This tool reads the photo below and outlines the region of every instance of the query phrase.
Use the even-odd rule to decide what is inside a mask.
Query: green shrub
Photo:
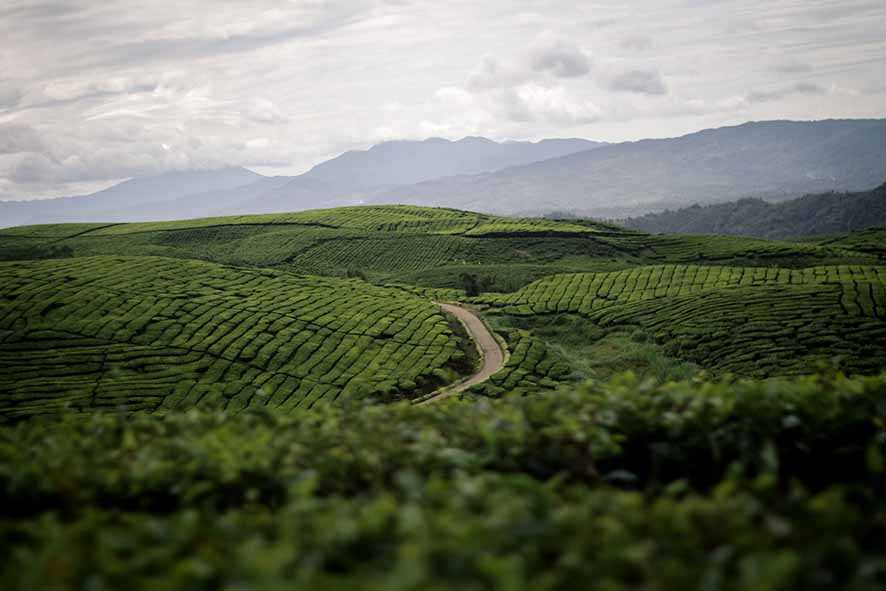
[[[886,508],[883,474],[886,439],[886,377],[847,379],[838,375],[763,382],[680,382],[657,386],[629,376],[548,395],[420,407],[406,405],[330,407],[294,418],[268,412],[171,414],[166,416],[99,414],[29,421],[0,430],[0,575],[4,589],[128,588],[133,589],[716,589],[879,589],[886,583]]]

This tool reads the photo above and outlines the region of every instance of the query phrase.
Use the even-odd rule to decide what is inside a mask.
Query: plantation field
[[[502,313],[520,316],[578,313],[602,326],[638,325],[653,335],[677,356],[697,362],[712,369],[759,376],[806,373],[819,364],[837,360],[852,371],[876,372],[886,366],[886,266],[836,266],[795,269],[725,267],[689,265],[661,265],[614,272],[557,275],[544,278],[511,294],[479,296],[476,301],[491,305]]]
[[[153,257],[89,257],[16,264],[0,263],[0,391],[0,415],[6,419],[69,409],[84,410],[99,408],[166,412],[196,407],[236,410],[260,405],[290,411],[335,401],[406,398],[449,381],[456,375],[449,369],[462,355],[444,317],[430,301],[401,290],[376,287],[357,280],[297,276],[277,271],[232,268],[210,263]]]
[[[653,236],[585,220],[514,219],[446,209],[399,206],[355,207],[282,214],[242,216],[152,223],[114,224],[61,224],[15,228],[0,231],[0,259],[16,260],[105,255],[156,256],[204,260],[247,267],[269,267],[301,273],[340,276],[359,274],[376,283],[396,281],[429,287],[461,287],[463,273],[477,274],[486,291],[513,291],[547,274],[626,268],[653,263],[682,262],[797,267],[837,263],[871,264],[877,262],[877,253],[843,244],[794,243],[718,236]]]

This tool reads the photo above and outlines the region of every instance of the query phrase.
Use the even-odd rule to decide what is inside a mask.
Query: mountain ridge
[[[93,194],[37,200],[0,202],[0,226],[93,220],[106,221],[133,221],[164,220],[220,214],[253,213],[271,213],[328,206],[352,204],[381,189],[449,175],[501,169],[513,165],[562,155],[569,152],[596,148],[606,144],[582,139],[547,139],[534,142],[520,141],[497,142],[489,139],[472,136],[453,141],[440,138],[384,142],[363,150],[350,151],[318,164],[305,173],[297,176],[267,177],[241,167],[222,168],[215,171],[183,171],[130,179]],[[198,177],[204,184],[188,182],[190,177]],[[213,175],[221,177],[214,183],[209,182]]]
[[[732,202],[702,206],[698,204],[675,211],[669,211],[618,221],[628,228],[654,233],[723,234],[772,239],[796,238],[811,236],[825,236],[867,229],[886,225],[886,182],[869,191],[859,192],[812,194],[795,199],[778,203],[768,203],[760,199],[744,199]]]
[[[626,142],[470,178],[444,179],[396,189],[377,196],[377,201],[403,201],[417,205],[444,205],[500,213],[540,214],[553,210],[571,210],[582,215],[612,215],[612,209],[653,208],[663,205],[686,205],[713,196],[722,201],[754,195],[776,200],[829,190],[864,190],[886,178],[886,158],[881,157],[886,130],[886,119],[836,119],[819,121],[763,121],[703,130],[675,138],[649,139]],[[459,195],[455,202],[446,196]]]
[[[176,182],[176,186],[152,185],[157,179],[170,180],[168,176],[133,179],[89,196],[25,202],[0,202],[0,226],[66,221],[143,221],[254,213],[274,213],[351,205],[399,203],[457,208],[504,215],[542,215],[554,210],[589,217],[624,218],[701,203],[711,204],[753,196],[775,201],[829,191],[862,191],[886,179],[886,160],[883,156],[886,119],[832,119],[820,121],[757,121],[694,132],[683,136],[608,144],[578,139],[548,139],[535,142],[495,141],[474,136],[453,140],[438,138],[384,142],[363,150],[345,152],[295,177],[266,177],[242,168],[231,178],[209,187]],[[126,192],[136,186],[136,199]]]

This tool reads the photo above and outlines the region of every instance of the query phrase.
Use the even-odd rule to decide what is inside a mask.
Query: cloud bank
[[[469,2],[465,0],[305,0],[236,2],[152,0],[135,9],[129,0],[5,0],[0,15],[0,199],[37,198],[90,191],[123,178],[172,170],[242,165],[268,173],[295,174],[328,157],[386,139],[483,135],[499,140],[575,136],[612,141],[681,134],[704,127],[770,118],[880,117],[886,115],[886,87],[877,83],[886,67],[886,4],[870,0],[759,0],[701,3],[696,0],[637,0],[628,4],[544,0]]]

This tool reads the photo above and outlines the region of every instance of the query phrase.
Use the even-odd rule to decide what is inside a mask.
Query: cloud
[[[485,126],[500,127],[504,124],[537,124],[574,127],[599,120],[602,109],[592,100],[575,91],[571,86],[587,82],[592,68],[592,58],[587,50],[568,38],[546,31],[536,36],[526,51],[510,55],[505,59],[487,55],[469,72],[464,86],[447,86],[439,88],[434,95],[436,103],[429,108],[450,112],[438,119],[424,118],[420,125],[421,131],[443,135],[457,129],[477,133]],[[449,114],[457,109],[461,111],[460,118],[469,121],[469,125],[458,123],[459,114]],[[388,134],[392,127],[384,125],[383,131]]]
[[[247,111],[247,117],[254,122],[269,124],[279,124],[287,120],[280,110],[272,101],[262,98],[256,98],[251,101]]]
[[[4,83],[0,81],[0,110],[8,109],[16,107],[24,96],[24,92],[20,89]]]
[[[761,103],[781,100],[794,95],[822,95],[827,93],[827,90],[818,84],[806,82],[800,82],[787,87],[777,89],[769,91],[756,91],[748,93],[744,99],[749,103]]]
[[[536,36],[526,52],[513,55],[504,60],[491,56],[484,57],[468,76],[465,88],[474,91],[479,91],[500,88],[513,87],[532,81],[540,83],[542,77],[550,77],[554,79],[565,79],[583,77],[590,73],[592,66],[591,54],[572,40],[546,32]]]
[[[52,81],[45,85],[42,92],[46,99],[52,101],[69,101],[102,95],[131,94],[156,91],[160,83],[157,79],[148,78],[138,79],[122,76],[92,80],[74,79],[64,79]]]
[[[632,35],[621,40],[619,44],[622,49],[634,52],[643,52],[651,50],[654,46],[653,40],[650,37],[642,35]]]
[[[497,96],[497,103],[511,121],[520,122],[542,121],[562,125],[573,125],[590,123],[600,118],[601,109],[591,101],[574,96],[561,86],[551,88],[533,84],[525,84],[514,89],[510,89]]]
[[[804,74],[812,71],[812,66],[806,63],[791,61],[778,64],[772,67],[772,71],[783,74]]]
[[[459,87],[444,87],[437,90],[435,94],[436,98],[442,101],[452,103],[452,104],[464,107],[471,105],[474,101],[473,95],[464,89]]]
[[[15,154],[27,152],[36,152],[43,149],[43,144],[37,132],[31,128],[26,126],[10,123],[12,124],[0,124],[0,155],[5,154]]]
[[[655,70],[632,70],[617,75],[610,80],[609,87],[613,90],[621,92],[626,92],[649,95],[663,95],[667,94],[668,90],[659,72]]]
[[[582,135],[611,141],[678,134],[748,118],[876,117],[885,115],[880,76],[886,53],[881,37],[886,4],[876,0],[817,0],[814,9],[799,1],[734,3],[690,1],[664,4],[651,0],[608,5],[602,14],[597,4],[560,0],[533,0],[517,11],[508,0],[434,2],[430,0],[229,0],[152,0],[133,10],[131,0],[2,0],[0,14],[0,197],[57,194],[62,189],[129,176],[211,165],[269,166],[268,174],[296,174],[342,150],[400,137],[485,135],[497,140]]]
[[[519,64],[504,63],[493,57],[487,56],[482,59],[480,63],[467,77],[466,88],[473,91],[480,91],[511,86],[525,80],[529,77],[530,73]]]
[[[572,41],[545,34],[541,36],[535,41],[530,49],[529,58],[531,69],[536,72],[543,72],[548,73],[558,78],[572,78],[587,75],[591,70],[591,58],[589,53]]]

